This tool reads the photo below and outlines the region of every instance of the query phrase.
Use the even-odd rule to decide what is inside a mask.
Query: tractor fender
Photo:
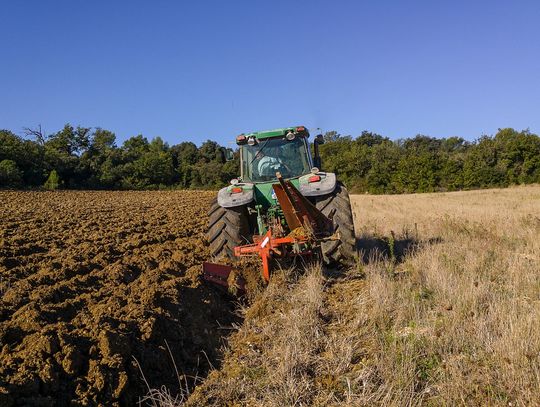
[[[299,190],[303,196],[319,196],[329,194],[335,190],[336,186],[336,175],[333,173],[319,172],[315,174],[310,174],[300,177],[299,182]],[[320,176],[320,181],[310,182],[309,179],[315,176]]]
[[[218,203],[221,207],[228,208],[235,207],[247,204],[253,201],[254,197],[254,191],[253,184],[244,183],[240,184],[232,185],[223,188],[219,190],[217,199]],[[241,188],[243,192],[233,192],[233,188]]]

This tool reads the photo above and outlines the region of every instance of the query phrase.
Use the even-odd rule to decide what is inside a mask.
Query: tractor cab
[[[280,172],[285,179],[296,178],[309,173],[313,167],[313,163],[308,142],[309,132],[302,126],[267,131],[240,135],[236,138],[236,142],[240,146],[241,176],[242,181],[256,183],[272,181],[276,182],[276,172]]]
[[[278,182],[276,176],[277,172],[285,179],[290,180],[296,188],[300,189],[302,194],[306,196],[322,195],[331,191],[335,186],[335,175],[325,173],[320,171],[320,161],[318,145],[323,143],[322,136],[317,136],[314,141],[314,157],[312,158],[309,141],[309,131],[303,126],[298,126],[238,135],[235,141],[240,148],[240,163],[241,173],[239,179],[231,181],[235,186],[227,188],[228,196],[225,191],[220,193],[220,203],[224,206],[230,205],[235,206],[246,203],[247,195],[240,196],[230,193],[236,191],[249,190],[257,202],[266,208],[276,205],[277,199],[273,191],[272,185]]]
[[[240,150],[240,176],[236,179],[231,180],[231,185],[220,190],[218,194],[218,201],[221,206],[227,208],[250,204],[253,200],[264,209],[277,206],[277,198],[274,192],[273,185],[278,183],[277,174],[286,180],[290,180],[294,187],[300,190],[301,194],[309,197],[320,196],[332,192],[336,184],[335,174],[321,171],[320,167],[319,146],[323,141],[321,136],[317,136],[314,141],[314,157],[312,158],[309,141],[309,131],[303,126],[297,126],[265,131],[242,134],[236,137],[236,142]]]

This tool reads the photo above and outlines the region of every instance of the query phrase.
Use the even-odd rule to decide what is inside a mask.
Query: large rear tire
[[[224,208],[219,205],[216,198],[213,202],[208,213],[209,217],[207,237],[212,255],[216,258],[223,257],[234,258],[234,247],[248,243],[251,241],[248,212],[245,205],[231,208]]]
[[[316,203],[316,207],[325,215],[332,219],[334,224],[334,232],[339,234],[340,239],[327,241],[321,244],[321,249],[324,263],[328,265],[334,265],[353,266],[357,259],[356,241],[354,227],[352,211],[348,191],[339,181],[335,189],[332,193],[317,198]]]

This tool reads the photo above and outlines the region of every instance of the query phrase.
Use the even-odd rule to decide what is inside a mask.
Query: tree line
[[[226,161],[226,150],[216,142],[207,140],[198,147],[193,142],[182,142],[171,147],[159,137],[150,140],[142,135],[131,137],[118,146],[114,132],[99,128],[74,127],[67,123],[62,130],[45,137],[40,130],[27,129],[26,134],[33,137],[21,137],[8,130],[0,130],[0,187],[20,188],[25,187],[57,187],[71,189],[135,189],[182,188],[218,188],[237,175],[239,165],[238,160]]]
[[[74,127],[67,123],[59,132],[44,136],[40,129],[26,129],[25,136],[19,136],[8,130],[0,130],[0,188],[134,189],[197,188],[215,189],[224,185],[231,179],[239,175],[239,160],[237,152],[232,160],[227,160],[227,149],[210,139],[198,146],[191,142],[183,142],[171,146],[159,137],[150,140],[142,135],[131,137],[118,146],[114,132],[99,128]],[[320,148],[324,170],[337,173],[340,179],[354,192],[391,193],[430,192],[505,186],[540,182],[540,137],[526,130],[520,132],[507,128],[499,130],[494,136],[483,136],[472,142],[456,137],[441,139],[420,135],[413,138],[394,140],[364,130],[357,138],[341,135],[334,131],[324,134],[325,143]]]
[[[437,138],[419,135],[413,138],[395,140],[365,131],[355,139],[349,136],[341,136],[335,132],[329,132],[324,137],[329,141],[320,148],[325,170],[338,173],[341,180],[355,192],[386,193],[402,193],[448,191],[494,187],[504,187],[517,184],[540,183],[540,137],[527,130],[519,132],[509,128],[501,129],[493,136],[483,136],[471,143],[459,137]]]

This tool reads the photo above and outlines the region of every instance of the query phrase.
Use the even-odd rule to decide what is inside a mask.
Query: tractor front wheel
[[[331,240],[321,243],[321,249],[324,263],[330,265],[336,265],[353,266],[356,260],[357,253],[352,211],[348,191],[342,184],[338,182],[335,189],[332,193],[317,198],[316,202],[316,206],[323,214],[332,219],[334,226],[334,233],[339,234],[339,240]]]
[[[234,247],[245,244],[250,243],[250,234],[249,219],[247,209],[245,205],[231,208],[224,208],[219,205],[216,198],[212,204],[208,213],[209,219],[207,236],[211,253],[216,258],[223,257],[234,258]]]

